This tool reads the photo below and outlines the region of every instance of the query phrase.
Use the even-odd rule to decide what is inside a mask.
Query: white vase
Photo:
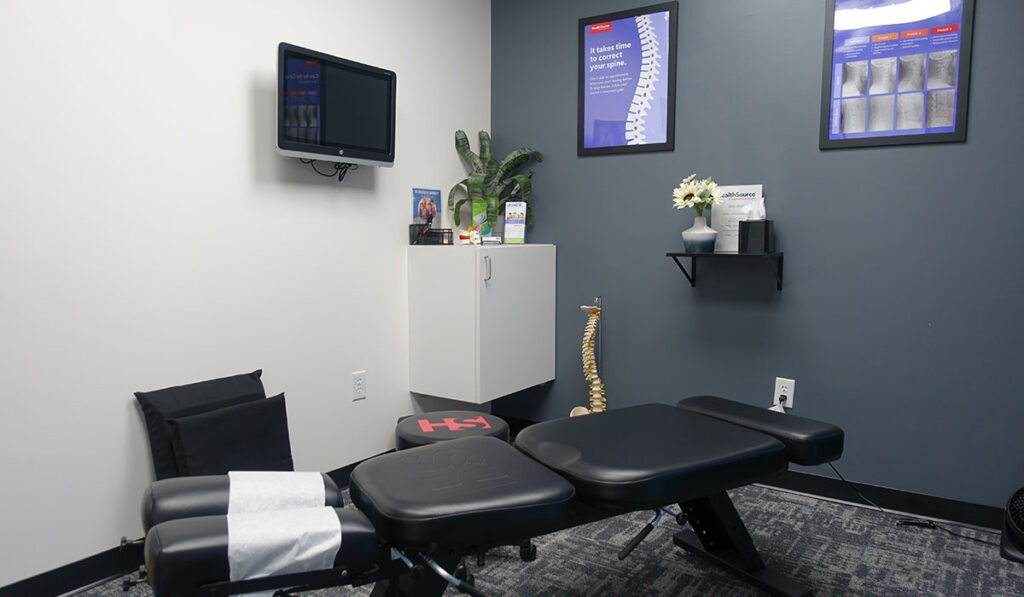
[[[696,216],[692,227],[682,232],[682,237],[685,251],[689,253],[709,253],[714,252],[715,243],[718,232],[707,225],[705,217],[701,216]]]

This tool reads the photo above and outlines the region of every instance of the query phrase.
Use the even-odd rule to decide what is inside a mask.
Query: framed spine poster
[[[578,116],[578,156],[624,153],[674,150],[676,45],[678,2],[669,2],[645,7],[580,19],[578,27],[579,43]]]
[[[823,149],[936,142],[965,141],[974,0],[827,0],[819,148]]]

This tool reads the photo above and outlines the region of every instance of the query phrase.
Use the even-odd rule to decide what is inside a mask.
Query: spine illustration
[[[656,85],[659,80],[661,65],[661,55],[657,35],[649,15],[643,15],[635,18],[641,46],[641,52],[642,60],[640,73],[625,127],[625,134],[627,145],[641,145],[646,143],[646,136],[645,132],[646,116],[650,108]]]

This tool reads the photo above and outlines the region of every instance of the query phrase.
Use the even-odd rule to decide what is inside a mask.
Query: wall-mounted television
[[[393,165],[395,154],[395,121],[396,77],[395,72],[281,42],[278,48],[278,80],[277,152],[285,156],[337,162],[389,167]]]

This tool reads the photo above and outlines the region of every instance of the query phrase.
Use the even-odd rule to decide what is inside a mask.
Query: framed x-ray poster
[[[676,41],[678,2],[669,2],[579,20],[578,139],[578,156],[633,152],[670,151],[674,150]]]
[[[965,141],[966,123],[974,0],[827,0],[820,135],[820,149],[900,144]]]

